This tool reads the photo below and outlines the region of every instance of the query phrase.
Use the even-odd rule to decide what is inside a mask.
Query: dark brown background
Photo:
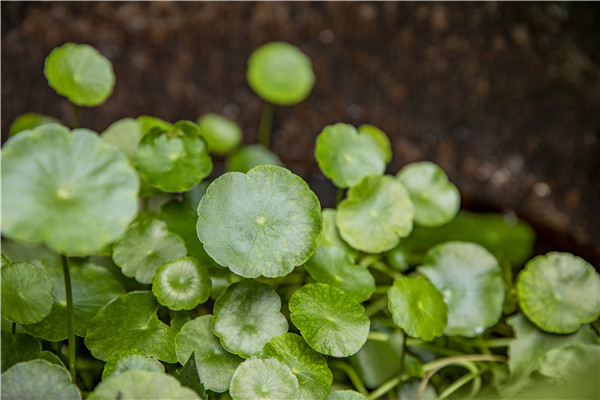
[[[337,122],[376,124],[392,137],[395,154],[387,172],[394,173],[405,163],[429,159],[441,165],[461,191],[464,208],[513,212],[531,222],[540,233],[539,251],[554,249],[574,251],[600,267],[600,226],[598,214],[600,165],[600,6],[588,3],[220,3],[59,3],[2,3],[2,130],[3,140],[13,119],[24,112],[39,112],[54,116],[70,124],[70,105],[45,84],[43,60],[53,48],[67,41],[91,44],[112,61],[117,78],[114,94],[102,107],[81,110],[82,124],[100,132],[117,119],[148,114],[169,120],[194,119],[206,112],[220,112],[236,120],[243,127],[246,143],[255,141],[261,103],[245,82],[246,59],[253,49],[268,41],[283,40],[299,46],[312,60],[318,81],[310,97],[300,105],[276,109],[274,149],[289,167],[307,180],[327,207],[334,202],[335,189],[318,171],[313,154],[315,137],[326,124]]]

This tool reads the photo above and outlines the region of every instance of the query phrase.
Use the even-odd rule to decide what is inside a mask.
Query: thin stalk
[[[359,265],[362,267],[367,268],[377,261],[379,260],[380,256],[378,255],[368,255],[366,256],[360,260]]]
[[[372,332],[369,332],[368,337],[369,340],[385,342],[389,340],[389,334],[381,332],[374,331],[370,331]]]
[[[374,292],[374,294],[387,294],[387,293],[391,287],[392,286],[386,285],[388,286],[384,285],[385,286],[376,286],[376,288]]]
[[[371,264],[370,263],[370,268],[381,272],[387,275],[393,279],[397,279],[403,276],[402,274],[390,268],[384,263],[380,261],[376,261]]]
[[[365,396],[369,395],[366,389],[360,378],[353,368],[349,365],[343,362],[339,361],[335,361],[330,363],[330,367],[336,368],[343,371],[348,377],[354,386],[359,392]]]
[[[379,387],[368,395],[368,400],[374,400],[379,398],[385,394],[392,390],[402,382],[408,379],[410,377],[407,375],[401,375],[403,376],[398,376],[384,383]]]
[[[457,380],[450,385],[438,396],[438,400],[442,400],[446,398],[468,383],[472,380],[480,377],[484,373],[486,372],[491,368],[487,367],[483,367],[478,370],[474,372],[470,372]]]
[[[366,317],[371,317],[387,307],[388,303],[388,301],[387,296],[384,296],[373,303],[366,307],[365,312]]]
[[[16,333],[16,323],[14,322],[12,322],[11,330],[11,334],[14,336]]]
[[[265,101],[262,108],[259,128],[258,143],[270,149],[272,123],[273,119],[274,109],[274,105]]]
[[[342,188],[338,188],[337,193],[336,202],[336,206],[341,202],[344,197],[344,189]]]
[[[491,348],[506,347],[510,345],[515,339],[516,338],[494,338],[496,339],[492,339],[482,340],[476,343],[478,347],[485,346],[483,347]]]
[[[67,256],[61,255],[65,289],[66,298],[68,339],[69,368],[73,380],[76,380],[76,364],[75,366],[76,349],[73,319],[73,307],[72,290],[69,270]]]
[[[403,330],[402,333],[403,337],[402,344],[402,353],[400,361],[400,366],[399,373],[401,376],[404,372],[405,363],[407,348],[407,335]]]
[[[73,126],[74,129],[79,128],[80,126],[79,109],[77,105],[72,103],[71,104],[72,108]]]

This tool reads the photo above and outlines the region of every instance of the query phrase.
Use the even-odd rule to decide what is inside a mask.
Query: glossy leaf
[[[143,178],[154,187],[167,192],[179,192],[186,191],[192,188],[210,173],[212,169],[212,161],[208,154],[206,142],[202,139],[198,126],[190,121],[179,121],[173,125],[173,129],[165,130],[154,127],[141,139],[133,162]]]
[[[250,86],[255,93],[268,102],[281,105],[292,105],[304,100],[309,94],[314,84],[315,78],[310,59],[298,48],[285,42],[270,42],[260,47],[253,52],[248,60],[247,79]]]
[[[66,97],[73,103],[77,105],[91,107],[101,105],[112,94],[115,83],[115,78],[111,62],[90,45],[67,43],[54,49],[46,58],[44,73],[50,86],[59,94]]]
[[[392,313],[394,322],[407,334],[411,336],[420,338],[426,341],[430,341],[439,336],[443,336],[447,321],[448,309],[441,293],[437,290],[435,286],[423,277],[410,278],[404,277],[395,280],[393,286],[388,290],[389,308]]]
[[[369,134],[359,133],[356,128],[348,124],[338,123],[325,127],[316,139],[315,157],[322,172],[328,178],[339,188],[353,187],[366,177],[372,175],[383,175],[386,165],[386,155],[379,142]]]
[[[159,360],[171,363],[177,362],[174,346],[175,331],[170,327],[159,321],[157,315],[158,304],[150,291],[140,291],[125,294],[103,307],[92,320],[85,339],[85,344],[95,358],[106,361],[110,359],[118,351],[135,350],[148,357],[153,357]]]
[[[319,246],[328,246],[337,247],[343,250],[347,253],[351,255],[355,260],[359,253],[358,251],[350,246],[340,237],[336,222],[337,212],[336,210],[327,208],[322,210],[323,224],[323,230],[318,243]]]
[[[355,300],[341,290],[326,284],[317,283],[304,285],[293,294],[289,302],[290,316],[293,323],[297,327],[308,344],[318,352],[336,357],[346,357],[355,353],[364,345],[369,331],[370,323],[369,319],[364,313],[364,308]]]
[[[580,258],[568,253],[551,252],[543,256],[536,257],[527,263],[524,270],[520,273],[517,283],[517,290],[521,307],[525,315],[540,328],[548,332],[564,334],[571,333],[579,329],[582,324],[593,322],[600,317],[600,276],[590,264]]]
[[[385,155],[385,160],[386,164],[390,162],[392,158],[392,147],[389,139],[385,132],[375,126],[368,124],[363,124],[358,127],[359,134],[365,134],[375,139]]]
[[[177,335],[175,339],[176,352],[179,362],[184,365],[191,356],[195,354],[195,363],[200,380],[206,389],[216,392],[224,392],[228,390],[234,372],[243,359],[225,350],[220,343],[219,338],[215,336],[211,328],[213,317],[212,315],[204,315],[186,323]]]
[[[49,123],[59,123],[59,121],[52,117],[40,114],[34,113],[26,113],[16,118],[10,126],[9,131],[9,136],[12,136],[22,131],[33,129],[39,126]]]
[[[137,194],[139,186],[137,175],[121,152],[101,142],[97,135],[88,130],[74,130],[71,134],[66,127],[55,124],[46,124],[10,138],[2,148],[2,231],[4,236],[30,243],[44,243],[63,254],[74,255],[87,255],[97,253],[122,234],[137,212],[138,204]]]
[[[213,308],[214,316],[212,327],[214,334],[219,337],[224,348],[231,352],[246,358],[260,353],[264,345],[274,337],[287,332],[288,324],[284,316],[280,313],[281,301],[279,297],[271,287],[266,284],[260,283],[254,280],[247,279],[229,286],[221,296],[216,301]]]
[[[1,292],[2,316],[11,321],[23,324],[30,324],[42,320],[45,316],[49,314],[53,303],[53,299],[50,293],[52,289],[52,284],[49,278],[44,272],[30,264],[17,262],[13,262],[1,269]]]
[[[228,157],[226,161],[226,169],[230,172],[237,172],[246,173],[255,167],[262,165],[284,166],[278,155],[274,153],[262,145],[260,144],[253,144],[251,145],[243,146]]]
[[[413,227],[413,206],[405,187],[394,178],[387,176],[369,176],[348,191],[347,198],[338,205],[337,224],[341,237],[353,247],[359,250],[370,253],[378,253],[392,249],[399,243],[400,238],[408,235]]]
[[[242,139],[242,132],[240,128],[234,121],[217,114],[210,113],[201,117],[198,121],[198,125],[202,137],[204,138],[208,145],[209,152],[214,154],[221,155],[229,153],[235,149],[240,143]]]
[[[318,282],[325,283],[338,288],[353,297],[356,301],[361,302],[368,300],[375,290],[375,280],[367,269],[355,264],[351,256],[343,250],[337,247],[325,247],[319,246],[313,255],[304,265],[307,272]]]
[[[131,161],[136,154],[138,145],[142,137],[142,131],[137,120],[130,118],[124,118],[113,123],[100,135],[103,142],[110,144],[122,151]]]
[[[236,173],[226,173],[214,181],[209,187],[198,207],[199,218],[197,225],[198,236],[204,244],[206,252],[216,261],[238,275],[251,278],[260,276],[271,277],[283,276],[291,272],[295,266],[303,264],[314,252],[322,227],[320,204],[316,196],[302,179],[285,168],[270,166],[258,166],[246,174]]]
[[[154,276],[152,283],[152,291],[160,303],[172,310],[190,310],[203,303],[209,298],[211,290],[211,282],[208,269],[204,266],[196,259],[192,257],[181,257],[172,262],[163,263]]]
[[[332,391],[326,399],[327,400],[367,400],[367,397],[366,397],[360,393],[350,390],[338,390],[336,391]]]
[[[290,368],[298,380],[300,394],[299,398],[304,400],[322,400],[329,394],[333,378],[332,374],[328,367],[327,362],[324,356],[314,351],[305,341],[301,336],[293,333],[287,333],[274,338],[264,346],[262,353],[263,356],[276,358]]]
[[[81,395],[78,389],[72,382],[69,373],[63,368],[44,360],[33,360],[20,363],[14,365],[2,374],[2,398],[6,400],[37,399],[81,400]]]
[[[496,259],[486,250],[482,247],[473,243],[463,242],[449,242],[435,246],[429,250],[422,266],[417,269],[428,278],[442,294],[448,307],[448,323],[445,331],[445,335],[458,335],[468,337],[473,337],[482,333],[486,329],[497,323],[502,314],[502,307],[505,295],[501,270]]]
[[[231,383],[230,394],[233,400],[270,400],[274,399],[283,400],[297,400],[299,397],[299,386],[297,378],[287,366],[274,358],[261,358],[253,357],[240,364],[234,374]]]
[[[452,220],[456,215],[460,207],[460,193],[454,184],[450,182],[442,169],[434,163],[422,161],[409,164],[404,167],[398,172],[397,177],[407,189],[409,193],[415,209],[414,219],[416,224],[428,227],[433,227],[445,224]]]
[[[114,353],[107,362],[104,367],[102,374],[102,380],[106,380],[107,378],[121,374],[127,371],[135,370],[148,371],[164,372],[164,366],[159,361],[152,357],[148,357],[133,350],[125,350]]]
[[[138,282],[146,284],[151,283],[157,269],[164,263],[186,255],[187,251],[183,240],[178,236],[168,231],[166,224],[158,220],[148,219],[133,223],[118,242],[113,246],[113,260],[122,270],[124,275],[128,277],[134,277]]]

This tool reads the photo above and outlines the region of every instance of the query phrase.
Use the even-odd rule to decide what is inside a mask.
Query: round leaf
[[[430,249],[425,257],[423,265],[417,269],[428,278],[442,294],[448,307],[448,323],[445,331],[445,335],[458,335],[468,337],[473,337],[482,333],[487,328],[497,323],[501,317],[504,298],[504,288],[501,270],[496,259],[485,249],[477,244],[465,242],[448,242],[436,246]]]
[[[258,144],[254,144],[252,145],[244,146],[229,156],[226,161],[226,169],[230,172],[237,172],[246,173],[255,167],[262,165],[284,166],[278,155],[274,153],[262,145]]]
[[[2,374],[2,398],[6,400],[37,399],[52,399],[77,400],[81,399],[81,395],[78,389],[72,382],[69,373],[63,368],[44,360],[34,360],[16,364]]]
[[[111,124],[101,135],[101,138],[104,142],[112,145],[120,150],[131,160],[133,159],[137,151],[138,144],[142,137],[142,132],[139,124],[137,120],[130,118],[125,118]]]
[[[233,121],[217,114],[207,114],[198,119],[198,124],[202,137],[204,138],[208,145],[209,152],[219,155],[227,154],[236,148],[240,143],[242,139],[242,132],[239,126]]]
[[[364,124],[360,126],[359,125],[358,130],[359,134],[365,134],[371,137],[376,140],[385,155],[385,160],[386,164],[390,162],[392,157],[392,147],[388,137],[382,130],[372,125]]]
[[[164,366],[159,361],[152,357],[148,357],[133,350],[126,350],[115,353],[107,362],[104,366],[102,374],[102,380],[106,380],[107,378],[121,374],[127,371],[135,370],[148,371],[164,372]]]
[[[178,359],[181,364],[185,364],[192,354],[194,354],[199,377],[206,389],[216,392],[223,392],[228,390],[230,385],[231,379],[237,367],[243,360],[237,356],[226,351],[222,346],[218,338],[213,334],[211,326],[213,318],[213,315],[204,315],[186,323],[177,335],[175,339],[176,352]]]
[[[177,362],[174,346],[175,331],[170,327],[159,321],[157,315],[158,304],[150,291],[141,291],[128,293],[116,299],[101,309],[91,322],[85,340],[85,344],[95,358],[106,361],[110,359],[115,353],[120,351],[135,350],[148,357],[152,357],[171,363]]]
[[[261,358],[253,357],[240,364],[234,374],[231,383],[230,394],[233,400],[270,400],[274,399],[283,400],[297,400],[299,397],[299,386],[297,378],[287,366],[274,358]]]
[[[441,168],[435,164],[430,162],[418,162],[407,165],[398,172],[397,177],[408,190],[415,209],[414,219],[416,224],[427,227],[433,227],[445,224],[452,220],[456,215],[460,207],[460,193],[454,184],[448,181],[447,176]]]
[[[368,318],[364,313],[364,308],[350,296],[346,294],[341,290],[326,284],[317,283],[304,285],[293,294],[289,302],[290,316],[293,323],[298,328],[308,344],[314,349],[320,353],[337,357],[347,357],[357,352],[365,344],[369,332],[370,322]]]
[[[172,262],[167,262],[161,265],[154,276],[152,283],[152,291],[160,303],[172,310],[190,310],[207,301],[210,295],[211,289],[211,283],[209,270],[196,259],[192,257],[181,257]]]
[[[181,400],[198,400],[200,399],[194,391],[181,385],[177,379],[170,375],[153,371],[146,371],[134,370],[132,371],[126,371],[118,375],[112,376],[98,384],[93,392],[87,398],[87,400],[128,399],[158,399]]]
[[[293,333],[288,333],[274,338],[264,346],[262,354],[263,356],[275,358],[289,367],[297,378],[299,386],[300,394],[299,398],[305,400],[320,400],[325,398],[329,394],[333,378],[332,374],[328,367],[327,362],[324,356],[314,351],[305,341],[301,336]]]
[[[39,340],[31,336],[24,334],[20,334],[12,335],[10,332],[2,330],[1,333],[1,358],[0,356],[2,373],[12,366],[21,362],[37,359],[42,350],[41,344]]]
[[[356,301],[361,302],[368,300],[375,290],[375,281],[373,277],[367,269],[355,264],[351,256],[343,250],[337,247],[323,247],[319,246],[311,258],[306,262],[304,266],[307,271],[317,282],[329,284],[342,290],[347,294],[353,297]]]
[[[72,290],[75,335],[84,337],[91,320],[104,305],[124,293],[124,289],[114,276],[104,268],[88,262],[70,262],[69,267]],[[36,263],[50,279],[52,286],[51,294],[53,299],[51,312],[39,322],[23,326],[30,334],[47,340],[54,341],[64,340],[68,338],[66,299],[61,260],[57,257],[51,257]]]
[[[44,73],[50,86],[59,94],[66,97],[73,103],[77,105],[92,107],[102,104],[112,94],[115,83],[115,78],[112,66],[109,60],[92,47],[88,45],[68,43],[54,49],[46,58]]]
[[[190,121],[179,121],[173,125],[172,129],[166,130],[154,127],[143,137],[138,146],[137,152],[134,158],[134,162],[142,177],[154,187],[167,192],[179,192],[186,191],[192,188],[212,171],[212,161],[208,153],[206,142],[202,139],[198,126]]]
[[[394,178],[387,176],[369,176],[348,191],[347,198],[338,205],[337,222],[341,237],[353,247],[362,251],[370,253],[378,253],[392,249],[399,243],[400,237],[408,236],[413,228],[413,206],[405,187]]]
[[[322,220],[319,200],[302,179],[285,168],[270,166],[258,166],[246,174],[236,173],[226,173],[214,181],[207,190],[198,207],[199,218],[197,225],[198,236],[205,246],[206,252],[216,261],[238,275],[254,278],[263,275],[267,277],[276,277],[285,275],[291,272],[295,266],[303,264],[312,254],[316,248],[318,239],[322,229]]]
[[[600,376],[600,346],[579,343],[575,343],[554,349],[548,352],[541,363],[539,370],[542,374],[560,382],[573,382],[578,378],[587,374],[591,377],[596,377]]]
[[[113,246],[113,260],[122,270],[124,275],[128,277],[134,277],[138,282],[147,284],[151,283],[157,269],[164,263],[186,255],[187,251],[183,240],[178,236],[168,231],[166,224],[162,221],[149,219],[140,221],[132,224],[123,237]]]
[[[122,234],[137,212],[138,204],[137,194],[139,186],[137,175],[123,154],[116,149],[101,142],[97,135],[88,130],[76,130],[71,133],[65,127],[55,124],[46,124],[29,131],[25,131],[9,139],[2,148],[2,234],[8,237],[30,243],[45,243],[60,253],[71,255],[88,255],[99,251]]]
[[[12,136],[22,131],[33,129],[41,125],[48,123],[59,123],[59,121],[52,117],[40,114],[34,113],[26,113],[16,118],[11,125],[9,129],[9,136]]]
[[[323,225],[323,230],[318,243],[319,246],[330,246],[337,247],[343,250],[347,253],[351,255],[353,259],[357,258],[359,251],[351,247],[340,237],[336,222],[337,212],[335,209],[322,209]]]
[[[386,165],[385,160],[386,156],[376,139],[367,134],[359,134],[355,127],[348,124],[338,123],[325,127],[316,139],[315,157],[323,174],[328,178],[339,188],[353,187],[366,177],[372,175],[380,175],[384,173]]]
[[[393,286],[388,290],[389,308],[392,313],[393,319],[396,324],[403,329],[405,333],[411,336],[420,338],[426,341],[430,341],[437,336],[442,336],[447,323],[447,307],[441,294],[434,285],[422,277],[410,278],[400,278],[395,280]]]
[[[1,292],[2,316],[11,321],[21,324],[30,324],[39,321],[49,314],[53,303],[53,299],[50,293],[53,284],[45,273],[32,265],[18,262],[13,262],[1,269]]]
[[[540,328],[548,332],[564,334],[575,332],[582,324],[592,322],[600,317],[600,276],[591,265],[584,260],[569,253],[552,252],[546,255],[536,257],[528,262],[518,278],[517,287],[520,305],[525,315]]]
[[[280,313],[281,301],[277,294],[269,285],[248,279],[229,286],[214,304],[214,318],[212,324],[213,332],[219,337],[224,348],[231,352],[246,358],[260,353],[264,345],[274,337],[287,332],[288,324],[284,316]]]
[[[283,42],[271,42],[260,47],[253,52],[249,58],[248,62],[247,79],[250,86],[256,94],[268,102],[281,105],[292,105],[304,100],[309,94],[314,84],[315,78],[310,60],[301,50],[294,46]]]
[[[326,399],[327,400],[368,400],[365,396],[360,393],[350,390],[339,390],[335,391],[332,391]]]

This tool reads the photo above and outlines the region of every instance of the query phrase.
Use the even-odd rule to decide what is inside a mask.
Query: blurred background
[[[113,63],[117,80],[113,96],[101,107],[81,110],[81,126],[101,132],[119,118],[152,115],[172,122],[182,119],[195,120],[206,112],[218,112],[238,122],[244,131],[244,143],[255,143],[262,101],[251,91],[245,79],[247,57],[255,48],[269,41],[284,40],[301,48],[312,60],[317,80],[312,94],[298,106],[275,108],[273,148],[290,169],[307,180],[325,206],[333,206],[336,192],[332,184],[320,173],[313,156],[315,138],[325,125],[337,122],[376,124],[393,140],[394,156],[386,172],[394,174],[405,164],[425,159],[439,164],[460,189],[464,208],[477,211],[497,211],[523,218],[538,230],[537,251],[560,250],[575,252],[600,268],[600,29],[600,5],[591,3],[462,3],[218,2],[2,2],[1,115],[2,141],[6,140],[9,126],[16,117],[27,112],[46,113],[71,125],[71,105],[48,86],[43,73],[44,59],[53,48],[69,41],[93,45]]]

